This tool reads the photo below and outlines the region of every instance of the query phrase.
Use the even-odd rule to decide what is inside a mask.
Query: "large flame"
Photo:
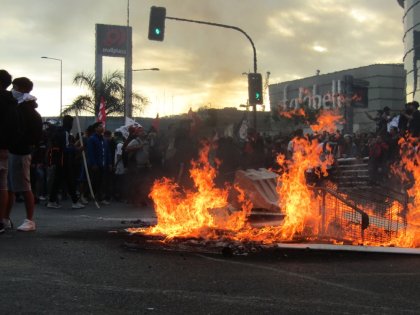
[[[210,147],[207,143],[201,150],[197,161],[192,161],[192,167],[190,171],[190,175],[194,183],[195,189],[183,191],[175,182],[167,178],[165,178],[155,181],[150,195],[154,202],[157,216],[157,225],[152,227],[145,232],[147,233],[164,235],[168,238],[189,236],[200,237],[211,237],[209,229],[215,229],[238,230],[246,225],[246,217],[252,206],[249,202],[245,202],[244,193],[239,191],[239,199],[242,203],[242,212],[230,214],[228,207],[228,189],[220,189],[215,186],[214,181],[217,174],[216,168],[210,165],[208,158]],[[144,230],[129,229],[130,233]]]
[[[184,189],[171,179],[163,178],[155,181],[150,195],[154,202],[157,219],[157,225],[146,229],[127,229],[134,233],[138,232],[154,235],[162,235],[168,239],[179,237],[199,237],[207,239],[216,239],[220,238],[243,241],[254,241],[267,244],[298,239],[312,240],[324,234],[339,243],[343,240],[349,240],[355,244],[365,243],[371,245],[414,247],[420,247],[420,164],[417,144],[415,139],[403,140],[400,144],[403,149],[401,155],[401,165],[407,173],[406,178],[412,179],[408,192],[410,199],[406,215],[409,224],[405,233],[398,233],[398,228],[393,227],[401,223],[405,214],[402,210],[402,203],[395,202],[390,205],[385,214],[378,215],[377,210],[362,204],[357,204],[358,208],[368,215],[377,217],[377,224],[366,230],[365,235],[371,234],[371,239],[367,241],[363,240],[360,231],[362,220],[360,213],[356,213],[350,205],[340,204],[341,217],[334,214],[337,200],[330,195],[322,199],[307,182],[308,174],[323,176],[327,175],[327,169],[334,162],[328,146],[322,143],[315,136],[312,140],[307,136],[292,139],[293,155],[288,159],[283,155],[279,155],[277,159],[280,169],[276,188],[279,196],[279,206],[285,217],[281,225],[254,229],[247,221],[253,207],[242,188],[226,186],[222,189],[215,186],[214,180],[217,175],[217,167],[212,166],[208,159],[211,148],[209,144],[205,144],[200,151],[198,160],[192,162],[190,175],[195,187],[189,190]],[[318,118],[317,123],[311,127],[315,133],[334,132],[338,124],[342,122],[342,117],[331,111],[324,111]],[[232,190],[236,191],[239,208],[231,209],[229,198]],[[323,217],[320,210],[322,202],[333,210]],[[343,225],[337,218],[346,219],[347,223]],[[340,194],[340,198],[347,199],[346,194]],[[358,226],[359,230],[355,231],[354,226]]]
[[[407,229],[405,235],[401,235],[397,242],[397,246],[408,247],[420,247],[420,161],[419,138],[407,137],[409,138],[403,138],[399,141],[401,158],[401,167],[409,174],[404,174],[402,178],[409,181],[409,187],[407,191],[409,199],[408,207],[406,216],[407,220]]]
[[[329,111],[323,111],[322,114],[318,116],[317,122],[312,125],[311,124],[311,129],[316,133],[324,132],[325,131],[331,133],[335,132],[337,128],[337,124],[340,124],[344,122],[342,115],[341,115],[335,111],[331,110],[327,110]]]
[[[278,179],[277,191],[280,197],[283,210],[286,215],[282,229],[282,239],[291,239],[297,234],[317,235],[320,216],[316,198],[306,182],[306,172],[309,170],[326,174],[326,170],[327,166],[332,164],[332,160],[329,158],[324,161],[320,159],[322,149],[317,140],[310,141],[305,138],[296,138],[292,140],[293,142],[294,152],[291,160],[286,160],[282,154],[278,156],[277,161],[284,171]]]

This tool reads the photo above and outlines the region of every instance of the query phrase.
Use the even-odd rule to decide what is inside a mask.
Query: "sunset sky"
[[[322,74],[377,63],[401,63],[403,54],[402,36],[403,32],[402,18],[403,10],[395,0],[174,0],[131,0],[129,21],[133,31],[133,69],[159,67],[160,71],[133,72],[133,91],[149,97],[150,105],[145,109],[144,116],[153,117],[158,113],[162,116],[184,112],[204,106],[219,107],[236,107],[247,102],[247,78],[241,73],[253,70],[252,48],[245,36],[236,31],[202,25],[166,20],[165,40],[161,42],[149,41],[147,37],[150,6],[166,6],[168,16],[208,21],[236,26],[248,33],[253,40],[257,49],[258,69],[264,76],[267,71],[271,73],[270,84],[314,75],[318,68]],[[14,77],[27,76],[35,83],[33,93],[38,99],[40,113],[45,116],[58,114],[60,106],[60,62],[39,58],[45,56],[63,59],[63,105],[69,104],[84,91],[72,83],[74,76],[79,72],[93,73],[95,57],[95,24],[127,25],[127,0],[0,0],[0,40],[1,50],[0,69],[7,69]],[[124,69],[123,58],[104,58],[104,73]]]

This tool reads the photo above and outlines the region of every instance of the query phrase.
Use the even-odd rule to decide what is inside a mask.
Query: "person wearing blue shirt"
[[[104,129],[102,122],[96,122],[93,126],[95,131],[93,135],[88,139],[87,146],[87,158],[88,166],[92,181],[92,185],[95,196],[96,199],[100,201],[104,204],[109,204],[104,195],[104,175],[107,170],[112,170],[112,161],[108,141],[103,137]]]

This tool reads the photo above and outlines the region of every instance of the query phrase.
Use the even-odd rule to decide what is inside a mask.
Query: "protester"
[[[408,117],[408,131],[412,137],[419,137],[420,135],[420,118],[419,103],[416,101],[414,101],[409,104],[409,109],[411,113]]]
[[[122,153],[123,153],[122,148],[124,143],[124,139],[122,133],[117,130],[114,135],[116,146],[114,158],[114,166],[113,189],[113,196],[116,201],[121,201],[124,197],[124,177],[126,173],[126,169],[123,162]]]
[[[93,126],[95,133],[89,137],[87,144],[88,160],[89,173],[90,172],[95,198],[103,204],[108,206],[109,202],[107,199],[106,200],[104,183],[105,172],[112,169],[111,158],[108,143],[103,137],[104,129],[102,122],[96,122]]]
[[[79,209],[84,208],[84,205],[80,203],[76,191],[76,183],[74,163],[75,160],[76,148],[71,138],[71,130],[73,126],[73,116],[65,115],[62,121],[62,127],[57,128],[52,138],[49,150],[50,158],[50,163],[54,168],[53,184],[51,186],[51,190],[49,196],[49,200],[47,204],[47,208],[61,208],[58,199],[58,193],[60,188],[63,188],[63,183],[66,183],[67,192],[68,192],[72,200],[72,209]]]
[[[80,149],[76,152],[75,160],[76,170],[78,169],[80,170],[79,179],[78,177],[79,184],[80,202],[83,204],[89,204],[88,192],[89,190],[86,170],[84,164],[83,158],[83,154],[87,147],[88,140],[95,132],[93,125],[89,125],[86,129],[81,139],[77,139],[75,146]]]
[[[134,203],[144,205],[147,203],[147,197],[148,193],[145,189],[148,178],[150,167],[151,167],[149,157],[149,142],[143,127],[137,127],[135,133],[135,138],[127,145],[126,150],[128,154],[128,170],[130,186],[129,187],[129,200]]]
[[[5,218],[8,196],[7,190],[8,160],[8,150],[14,139],[15,135],[19,133],[19,128],[20,128],[17,110],[17,102],[14,98],[11,92],[6,90],[10,85],[12,81],[11,75],[5,70],[0,70],[0,109],[1,113],[0,118],[0,233],[4,232],[6,228],[12,228],[10,219]]]
[[[39,143],[42,137],[42,118],[36,110],[37,107],[36,98],[30,94],[33,88],[33,83],[27,77],[21,77],[13,80],[13,88],[11,92],[18,103],[17,108],[21,125],[22,127],[18,135],[10,146],[8,183],[9,185],[9,197],[7,210],[5,216],[6,220],[10,220],[10,213],[14,204],[15,193],[19,192],[23,195],[26,212],[26,218],[22,224],[17,229],[21,231],[32,231],[37,228],[33,220],[35,204],[33,194],[31,190],[30,177],[31,153],[35,145]]]

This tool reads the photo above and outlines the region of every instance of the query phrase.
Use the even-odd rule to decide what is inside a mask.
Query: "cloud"
[[[234,106],[247,102],[246,77],[242,76],[243,72],[253,71],[253,53],[249,40],[242,34],[234,30],[170,20],[166,20],[165,40],[161,43],[147,40],[149,12],[151,5],[166,7],[168,16],[208,21],[236,26],[242,29],[253,39],[257,52],[257,65],[259,73],[271,72],[271,83],[313,75],[318,68],[324,73],[380,62],[401,62],[403,50],[402,43],[402,10],[395,0],[298,0],[217,0],[207,1],[185,0],[143,0],[130,2],[130,24],[133,29],[133,67],[140,68],[159,67],[161,72],[143,72],[133,75],[134,89],[139,90],[153,101],[174,96],[174,106],[183,111],[186,105],[211,104],[218,106]],[[63,59],[63,78],[65,102],[70,102],[77,94],[77,88],[71,83],[75,74],[82,71],[90,73],[94,71],[95,23],[122,25],[127,23],[127,2],[107,0],[39,0],[35,1],[19,0],[2,0],[0,15],[0,44],[3,50],[0,68],[6,68],[15,76],[28,75],[34,80],[42,111],[47,113],[51,103],[57,98],[58,64],[51,60],[40,59],[44,55]],[[123,70],[123,61],[119,58],[105,58],[106,70]]]

